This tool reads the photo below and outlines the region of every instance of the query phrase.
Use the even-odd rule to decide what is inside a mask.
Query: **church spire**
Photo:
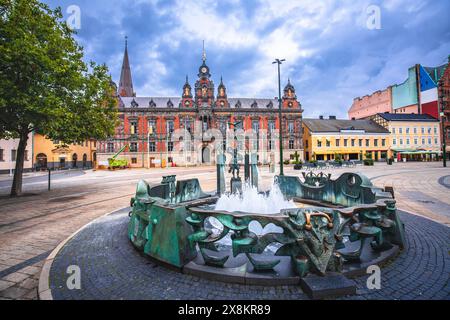
[[[128,38],[126,35],[125,40],[125,49],[123,61],[119,86],[119,95],[123,97],[130,97],[134,96],[134,93],[132,81],[131,71],[128,54]]]

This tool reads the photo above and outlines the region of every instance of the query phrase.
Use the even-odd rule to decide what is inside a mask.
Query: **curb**
[[[115,212],[129,208],[126,206],[107,213],[100,216],[83,226],[77,230],[72,234],[64,240],[58,244],[58,245],[50,254],[45,260],[44,264],[41,271],[39,279],[38,292],[38,300],[53,300],[53,295],[50,286],[50,281],[49,277],[51,268],[53,261],[61,249],[74,237],[80,232],[98,220]]]
[[[423,218],[443,226],[450,227],[450,225],[447,224],[443,222],[418,213],[415,213],[411,211],[398,207],[397,206],[397,210],[399,210],[409,214]]]

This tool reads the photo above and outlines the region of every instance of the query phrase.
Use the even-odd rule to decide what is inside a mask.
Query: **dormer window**
[[[256,101],[254,101],[251,106],[251,108],[258,108],[258,105]]]
[[[131,107],[134,108],[138,107],[139,105],[135,100],[134,98],[131,103]]]
[[[235,108],[239,109],[240,107],[241,109],[242,105],[239,99],[235,106]]]
[[[167,103],[167,107],[169,108],[173,108],[174,105],[173,104],[171,100],[169,98],[169,101]]]
[[[273,102],[272,101],[270,102],[269,103],[266,107],[270,109],[274,108],[273,107]]]
[[[154,102],[152,98],[149,103],[149,107],[151,108],[155,108],[156,106],[155,102]]]

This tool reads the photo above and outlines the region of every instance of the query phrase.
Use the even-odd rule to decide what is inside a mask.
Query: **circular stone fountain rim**
[[[374,202],[369,204],[362,204],[350,207],[346,207],[341,205],[329,203],[316,202],[315,200],[304,199],[298,197],[294,197],[291,199],[295,202],[304,203],[315,203],[323,205],[321,206],[306,208],[304,209],[331,209],[337,211],[344,216],[348,216],[356,211],[363,209],[376,209],[379,207],[386,207],[388,202],[396,201],[395,199],[385,198],[378,199]],[[231,215],[237,217],[245,217],[249,216],[260,217],[265,217],[269,216],[275,218],[282,218],[287,216],[282,212],[271,214],[251,213],[253,212],[236,211],[232,212],[223,210],[210,210],[199,208],[204,205],[210,204],[218,198],[216,197],[210,197],[212,198],[201,199],[204,201],[197,202],[187,206],[187,209],[193,213],[198,213],[203,214],[208,213],[214,215],[218,215],[222,214],[227,215]],[[286,211],[293,210],[294,208],[291,209],[287,208]]]

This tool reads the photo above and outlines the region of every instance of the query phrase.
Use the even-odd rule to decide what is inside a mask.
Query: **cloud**
[[[277,79],[276,66],[271,63],[276,58],[285,58],[286,62],[282,65],[282,82],[286,84],[288,76],[295,86],[307,117],[330,114],[345,117],[354,97],[364,95],[405,80],[408,67],[418,63],[433,67],[444,63],[450,51],[450,22],[444,13],[450,10],[449,1],[403,0],[364,0],[356,2],[349,0],[307,0],[291,1],[269,0],[108,0],[89,1],[85,0],[47,0],[51,6],[61,5],[63,9],[74,4],[80,6],[82,14],[82,27],[77,37],[85,49],[87,59],[108,65],[114,78],[118,83],[123,54],[124,36],[129,35],[129,50],[135,90],[138,95],[180,95],[186,73],[193,84],[201,61],[202,40],[205,40],[209,65],[216,85],[222,75],[227,86],[229,96],[258,97],[274,97],[277,93]],[[366,8],[370,5],[379,6],[381,14],[381,30],[369,30],[366,26],[367,17]]]

